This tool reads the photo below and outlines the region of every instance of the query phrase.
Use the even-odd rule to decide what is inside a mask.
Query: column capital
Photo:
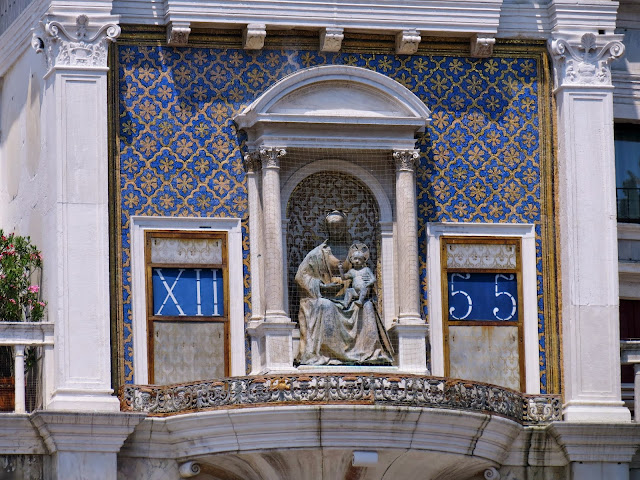
[[[275,169],[279,168],[280,158],[287,154],[285,148],[275,147],[261,147],[258,152],[262,163],[262,167],[266,169],[268,168]]]
[[[554,74],[554,85],[556,89],[567,86],[612,87],[610,62],[624,54],[625,48],[621,41],[622,35],[596,35],[589,32],[580,37],[566,36],[555,36],[547,42],[553,60]]]
[[[409,171],[414,172],[415,170],[416,164],[419,158],[419,152],[416,150],[410,149],[412,150],[393,150],[393,158],[395,162],[397,172],[398,171]]]
[[[261,167],[261,162],[260,153],[256,151],[257,152],[251,152],[244,155],[243,162],[244,167],[245,171],[249,174],[253,174],[259,171]]]
[[[88,16],[83,14],[75,17],[75,24],[64,20],[57,20],[49,16],[45,16],[33,33],[32,46],[37,53],[44,52],[49,72],[57,68],[89,70],[107,70],[107,60],[108,44],[115,41],[120,34],[121,30],[117,24],[99,22],[94,25],[90,20]]]

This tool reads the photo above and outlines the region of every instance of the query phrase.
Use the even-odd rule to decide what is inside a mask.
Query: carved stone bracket
[[[342,41],[344,37],[343,30],[342,28],[328,27],[321,30],[320,37],[320,51],[327,52],[338,52],[341,48]]]
[[[415,171],[416,164],[419,158],[419,154],[417,150],[397,150],[393,152],[393,156],[396,166],[396,171]]]
[[[243,30],[243,48],[249,50],[259,50],[263,48],[266,35],[266,25],[262,24],[250,24]]]
[[[406,30],[397,33],[396,36],[395,46],[397,54],[402,54],[411,55],[416,53],[421,39],[420,33],[415,30]]]
[[[191,32],[190,25],[189,23],[175,23],[171,22],[167,27],[167,44],[174,46],[182,46],[187,45],[190,32]]]
[[[67,25],[55,20],[44,19],[34,31],[32,39],[32,46],[37,53],[44,52],[49,70],[60,67],[87,68],[107,68],[107,61],[108,43],[116,40],[120,34],[121,30],[117,24],[107,24],[95,26],[91,25],[89,18],[85,15],[81,15],[76,18],[75,26]]]
[[[259,154],[262,164],[262,168],[279,168],[280,157],[286,156],[286,150],[282,148],[274,147],[268,147],[259,149]]]
[[[495,38],[491,37],[475,35],[475,36],[471,38],[470,45],[470,56],[478,58],[487,58],[493,56],[493,50],[495,43]]]
[[[563,86],[612,86],[610,62],[624,54],[624,45],[618,40],[619,36],[602,36],[588,33],[581,36],[579,43],[563,38],[557,38],[549,40],[548,47],[553,59],[555,83],[556,88]]]

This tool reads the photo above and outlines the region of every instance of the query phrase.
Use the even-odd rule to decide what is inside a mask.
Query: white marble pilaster
[[[120,29],[115,23],[93,22],[87,15],[80,15],[73,21],[46,16],[34,33],[32,44],[37,52],[43,52],[48,69],[43,104],[46,153],[53,177],[55,197],[52,201],[55,229],[52,234],[55,256],[48,259],[48,268],[55,272],[48,298],[50,320],[55,321],[55,364],[52,396],[45,408],[60,410],[118,411],[119,403],[111,388],[110,357],[109,268],[107,157],[107,46],[119,36]]]
[[[624,48],[617,35],[596,35],[588,33],[578,38],[556,37],[549,41],[549,49],[553,58],[558,125],[559,232],[561,263],[561,283],[564,372],[564,419],[570,421],[630,421],[630,413],[621,400],[618,307],[618,275],[613,130],[613,89],[609,62],[623,54]]]

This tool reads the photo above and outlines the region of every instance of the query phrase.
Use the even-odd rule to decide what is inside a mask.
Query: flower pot
[[[14,411],[15,407],[15,386],[14,377],[6,377],[4,378],[0,378],[0,411],[6,412],[7,411]]]

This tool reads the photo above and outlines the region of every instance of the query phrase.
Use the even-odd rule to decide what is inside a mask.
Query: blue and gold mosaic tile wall
[[[257,52],[229,49],[126,45],[118,42],[116,71],[119,91],[116,127],[118,137],[119,199],[122,247],[122,324],[124,356],[124,382],[134,382],[132,340],[129,241],[129,219],[131,215],[196,216],[230,216],[244,218],[245,318],[250,314],[250,297],[247,224],[247,196],[241,150],[242,141],[231,119],[276,81],[291,73],[307,67],[329,64],[353,65],[377,71],[401,83],[423,100],[433,113],[428,132],[416,142],[422,154],[417,187],[422,264],[423,312],[426,318],[426,223],[432,221],[536,223],[537,238],[541,390],[546,391],[546,356],[543,293],[543,279],[541,163],[543,129],[540,102],[543,97],[541,55],[498,56],[481,60],[447,53],[426,55],[402,56],[368,53],[320,53],[316,51],[267,49]]]

